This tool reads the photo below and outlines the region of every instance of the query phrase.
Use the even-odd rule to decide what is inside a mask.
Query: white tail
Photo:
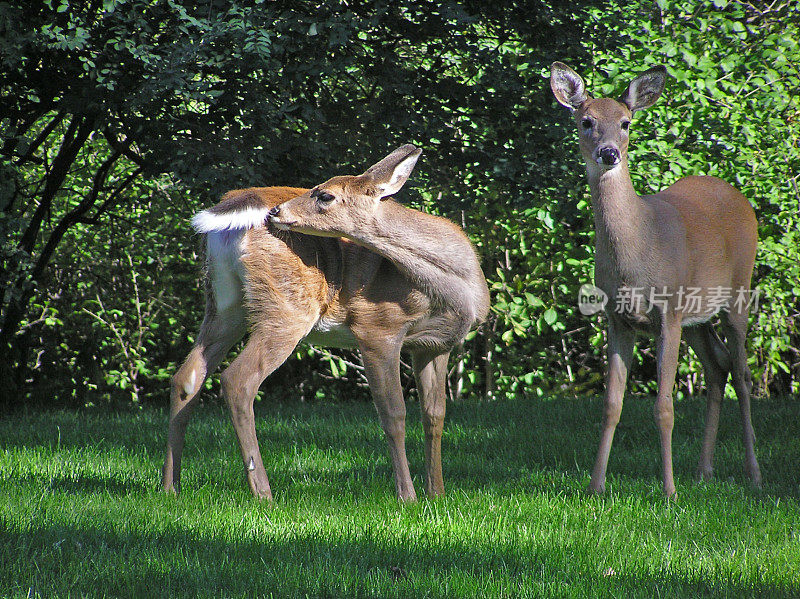
[[[755,454],[750,412],[751,379],[745,351],[748,311],[752,297],[750,288],[757,243],[757,222],[752,208],[744,196],[729,184],[715,177],[687,176],[655,195],[639,196],[633,189],[628,168],[628,133],[633,113],[653,105],[663,90],[667,71],[662,67],[652,68],[632,81],[620,100],[590,97],[580,76],[560,61],[551,67],[551,87],[558,101],[571,110],[578,129],[581,153],[585,161],[592,197],[596,234],[595,282],[610,298],[606,307],[609,320],[607,382],[602,435],[589,489],[601,493],[604,489],[608,456],[620,414],[637,329],[656,337],[658,382],[655,417],[660,432],[664,493],[674,495],[671,440],[674,419],[672,396],[682,333],[703,364],[708,395],[706,427],[698,472],[700,478],[710,478],[721,400],[729,372],[732,377],[742,417],[746,471],[754,484],[760,484],[761,477]],[[708,320],[719,312],[726,341],[722,343]]]
[[[162,481],[166,491],[178,492],[186,427],[199,390],[233,345],[248,331],[249,339],[241,353],[222,374],[222,390],[232,416],[250,489],[257,497],[272,498],[255,433],[253,401],[261,382],[288,358],[301,340],[317,344],[360,349],[375,404],[389,444],[398,498],[406,501],[416,499],[405,451],[405,408],[399,376],[400,351],[409,350],[419,391],[425,435],[426,491],[431,495],[444,493],[441,466],[441,439],[445,409],[445,391],[448,354],[474,324],[485,318],[489,304],[488,289],[473,247],[461,229],[445,219],[408,209],[386,197],[399,190],[408,178],[421,151],[404,145],[359,176],[335,177],[311,190],[279,187],[246,189],[227,193],[219,204],[192,219],[196,229],[207,234],[207,311],[196,344],[172,381],[168,446]]]

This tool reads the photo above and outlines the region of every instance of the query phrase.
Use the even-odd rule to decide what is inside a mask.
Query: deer
[[[292,354],[299,343],[359,350],[377,414],[388,444],[397,498],[403,502],[417,500],[405,449],[405,407],[400,376],[401,351],[409,352],[418,389],[425,440],[425,491],[430,498],[443,494],[441,444],[446,403],[447,362],[451,350],[463,340],[471,328],[485,319],[489,309],[489,292],[475,249],[462,229],[447,219],[405,207],[391,198],[405,185],[422,151],[409,143],[397,149],[359,175],[336,176],[310,189],[278,186],[229,191],[218,204],[193,217],[194,229],[206,237],[206,309],[196,342],[171,381],[167,452],[162,472],[163,490],[177,494],[180,490],[181,461],[186,429],[201,387],[237,342],[248,335],[244,348],[221,374],[221,390],[233,423],[249,487],[254,497],[272,501],[272,493],[258,444],[254,419],[254,399],[262,382]]]
[[[664,66],[654,66],[633,79],[619,99],[589,97],[583,79],[562,61],[551,64],[550,86],[557,101],[572,112],[590,187],[595,231],[595,283],[607,296],[607,368],[600,442],[587,491],[596,494],[604,493],[609,453],[620,416],[637,333],[655,337],[657,368],[657,393],[653,411],[660,438],[663,491],[667,497],[676,498],[672,459],[672,435],[674,423],[673,391],[682,335],[703,366],[707,396],[706,421],[697,473],[699,481],[713,477],[713,456],[723,395],[729,374],[737,397],[742,424],[746,474],[755,487],[761,484],[761,475],[755,452],[750,402],[751,380],[745,348],[749,311],[756,292],[750,288],[757,247],[757,221],[751,203],[729,183],[712,176],[686,176],[656,194],[639,196],[633,188],[628,163],[629,132],[633,114],[653,105],[663,92],[667,74]],[[718,314],[725,342],[717,335],[711,318]],[[638,289],[639,301],[629,301]]]

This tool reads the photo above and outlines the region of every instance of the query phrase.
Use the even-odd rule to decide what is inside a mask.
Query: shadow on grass
[[[0,556],[14,549],[13,567],[0,568],[0,586],[8,593],[20,596],[153,597],[272,596],[276,597],[473,596],[544,595],[594,597],[798,597],[800,586],[790,588],[759,583],[750,586],[724,579],[713,582],[668,574],[638,575],[605,571],[596,563],[576,560],[567,544],[555,547],[538,545],[477,547],[440,538],[413,547],[401,540],[372,539],[368,531],[351,541],[326,540],[302,535],[283,540],[268,538],[240,542],[196,536],[186,533],[140,534],[58,526],[34,528],[22,535],[0,526]]]
[[[119,496],[136,493],[143,493],[149,490],[145,485],[131,480],[118,480],[105,477],[85,474],[62,476],[26,474],[13,473],[6,478],[7,483],[25,486],[37,485],[43,490],[58,492],[70,495],[86,495],[105,494]]]

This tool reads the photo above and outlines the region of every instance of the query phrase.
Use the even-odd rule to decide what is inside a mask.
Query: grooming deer
[[[256,437],[253,402],[261,382],[291,355],[299,342],[360,349],[371,392],[388,443],[398,499],[410,502],[416,499],[405,450],[405,407],[400,378],[400,350],[409,351],[419,392],[425,438],[426,493],[431,496],[442,494],[441,441],[445,411],[447,363],[450,350],[462,340],[473,325],[485,319],[489,306],[489,292],[473,246],[459,227],[443,218],[407,208],[390,199],[407,181],[422,151],[405,144],[358,176],[337,176],[309,190],[283,187],[250,188],[227,193],[219,204],[193,217],[194,228],[207,237],[206,312],[196,343],[172,381],[167,452],[162,474],[165,491],[180,491],[181,459],[187,424],[205,378],[215,370],[233,345],[249,332],[245,347],[221,375],[222,392],[231,413],[249,486],[255,497],[273,498]]]
[[[658,389],[654,413],[660,436],[664,494],[675,496],[671,443],[674,419],[672,396],[682,334],[703,365],[708,396],[706,423],[697,475],[701,479],[710,478],[723,391],[730,373],[738,401],[743,429],[746,473],[754,485],[760,485],[761,476],[755,453],[750,407],[751,378],[745,348],[749,309],[753,296],[751,281],[757,245],[757,220],[749,201],[731,185],[712,176],[690,176],[679,180],[657,194],[641,197],[634,191],[628,168],[629,128],[633,114],[654,104],[663,91],[667,75],[663,66],[653,67],[634,79],[620,99],[589,97],[581,77],[564,63],[554,62],[551,68],[551,88],[558,102],[572,111],[590,184],[595,228],[595,283],[608,296],[608,362],[601,438],[588,491],[603,493],[610,449],[620,414],[637,330],[656,337]],[[725,342],[716,334],[710,319],[719,312]],[[637,289],[642,302],[632,301]]]

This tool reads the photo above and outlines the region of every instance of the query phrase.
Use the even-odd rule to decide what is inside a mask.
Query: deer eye
[[[317,202],[321,204],[326,205],[330,204],[335,199],[334,195],[328,192],[323,191],[319,191],[316,195]]]
[[[621,122],[621,128],[626,131],[628,131],[629,130],[630,122],[631,121],[625,120]]]
[[[592,128],[592,121],[590,118],[586,117],[581,120],[581,125],[584,130],[588,130]]]

